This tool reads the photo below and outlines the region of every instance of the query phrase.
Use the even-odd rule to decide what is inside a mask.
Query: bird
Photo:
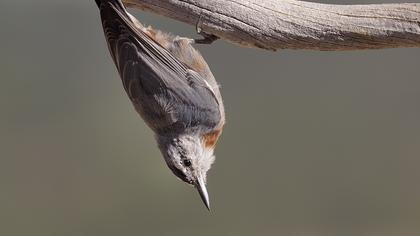
[[[176,177],[197,189],[206,208],[210,211],[210,204],[208,192],[206,187],[207,179],[207,173],[215,160],[214,150],[225,124],[225,112],[219,85],[215,79],[208,65],[199,51],[192,46],[196,43],[210,43],[218,37],[203,33],[204,39],[191,39],[170,34],[144,25],[128,12],[121,0],[94,0],[100,11],[101,21],[108,48],[121,79],[124,88],[135,109],[147,125],[153,131],[157,145],[167,165]]]

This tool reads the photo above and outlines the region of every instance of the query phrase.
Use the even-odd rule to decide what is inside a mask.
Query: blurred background
[[[236,47],[220,40],[210,46],[199,46],[221,85],[227,112],[227,125],[216,151],[217,160],[207,178],[213,210],[208,213],[195,190],[175,178],[166,166],[156,146],[152,133],[135,112],[124,91],[107,49],[96,6],[93,1],[21,0],[1,0],[0,9],[0,236],[50,236],[173,235],[270,235],[311,236],[346,235],[371,236],[420,236],[420,48],[348,52],[284,51],[274,52]],[[161,17],[133,10],[142,22],[173,33],[196,38],[193,27]],[[387,0],[371,1],[329,1],[338,4],[387,2]]]

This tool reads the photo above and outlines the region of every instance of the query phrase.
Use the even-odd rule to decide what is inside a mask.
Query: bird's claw
[[[198,20],[196,25],[196,29],[197,33],[204,37],[200,39],[194,39],[194,43],[199,44],[210,44],[219,39],[219,37],[215,35],[206,33],[204,31],[203,32],[201,27],[202,21],[202,16],[200,16]]]

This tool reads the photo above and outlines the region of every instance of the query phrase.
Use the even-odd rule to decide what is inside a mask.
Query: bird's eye
[[[185,159],[184,161],[183,159],[183,164],[187,167],[191,166],[191,161],[187,159]]]

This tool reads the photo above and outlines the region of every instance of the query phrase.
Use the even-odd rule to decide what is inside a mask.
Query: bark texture
[[[262,48],[272,50],[285,49],[338,50],[379,49],[384,48],[409,47],[420,47],[420,3],[382,4],[358,5],[333,5],[291,0],[123,0],[128,7],[133,7],[175,19],[195,26],[199,22],[203,32],[215,35],[223,39],[244,46]]]

